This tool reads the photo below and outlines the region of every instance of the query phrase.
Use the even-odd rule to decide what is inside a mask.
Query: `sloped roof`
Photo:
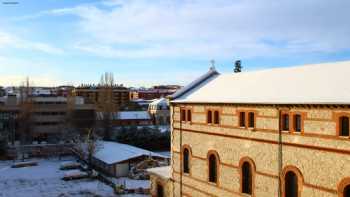
[[[152,106],[166,106],[164,107],[168,106],[168,100],[165,98],[159,98],[161,99],[156,99],[148,105]]]
[[[167,158],[167,157],[150,151],[133,146],[125,144],[114,142],[103,141],[99,141],[100,144],[101,142],[101,148],[95,153],[94,157],[106,163],[107,164],[113,164],[118,163],[142,156],[151,156],[163,158]]]
[[[164,167],[159,167],[147,169],[148,172],[157,176],[160,176],[166,179],[170,179],[171,177],[171,167],[169,166],[162,166]]]
[[[192,82],[184,87],[180,89],[173,94],[168,96],[169,99],[173,100],[178,98],[189,92],[193,91],[193,89],[195,89],[199,86],[204,83],[204,84],[209,81],[213,78],[219,75],[219,74],[214,67],[211,67],[208,72],[201,76],[197,79]]]
[[[150,120],[151,118],[148,112],[149,111],[118,111],[120,112],[115,112],[111,113],[111,118],[114,120]],[[103,112],[96,112],[96,115],[98,120],[102,120],[103,118]]]
[[[151,118],[148,112],[146,111],[121,111],[117,113],[117,119],[122,120],[140,120],[151,119]]]
[[[249,72],[221,74],[194,88],[172,101],[176,103],[224,103],[281,104],[350,104],[350,61],[339,62],[320,64],[292,67],[279,68]]]

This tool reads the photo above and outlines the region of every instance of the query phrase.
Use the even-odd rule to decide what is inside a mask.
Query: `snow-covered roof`
[[[172,101],[176,103],[236,103],[269,104],[350,104],[350,61],[339,62],[320,64],[292,67],[278,68],[258,71],[222,74],[210,79],[199,85]]]
[[[167,158],[166,156],[162,155],[143,149],[133,146],[125,144],[115,142],[99,141],[100,144],[101,142],[101,148],[96,152],[94,156],[95,158],[104,162],[107,164],[113,164],[118,163],[142,156],[151,156],[163,158]]]
[[[150,120],[151,118],[150,113],[149,115],[148,111],[122,111],[118,112],[112,112],[111,115],[111,119],[116,120]],[[96,112],[96,115],[98,120],[102,120],[103,118],[103,112]]]
[[[170,166],[162,166],[164,167],[159,167],[147,169],[148,172],[152,174],[154,174],[158,176],[160,176],[166,179],[170,179],[171,177],[171,170]]]
[[[148,112],[146,111],[121,111],[117,113],[117,119],[122,120],[138,120],[138,119],[140,120],[151,119],[151,118]]]
[[[171,100],[176,99],[184,95],[185,94],[190,92],[197,88],[199,86],[206,82],[210,81],[213,78],[219,75],[219,74],[214,67],[210,67],[209,71],[192,82],[186,86],[180,89],[173,94],[167,97],[171,99]]]
[[[159,98],[161,99],[157,99],[150,103],[149,105],[152,106],[162,106],[167,107],[168,105],[168,100],[164,98]]]

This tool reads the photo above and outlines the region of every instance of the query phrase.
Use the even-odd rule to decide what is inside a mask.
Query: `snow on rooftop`
[[[164,167],[159,167],[147,169],[147,170],[149,173],[157,175],[167,179],[170,179],[171,177],[171,173],[170,168],[171,170],[170,166],[162,166]]]
[[[159,105],[159,104],[163,105],[167,105],[167,99],[163,98],[159,98],[161,99],[155,99],[152,103],[151,101],[150,105]]]
[[[249,72],[223,74],[213,77],[174,100],[171,102],[200,103],[245,103],[268,104],[350,104],[350,60],[344,62],[340,62],[291,67],[280,68]]]
[[[118,119],[123,120],[134,120],[141,119],[139,120],[151,119],[151,118],[148,112],[146,111],[120,111],[119,113],[118,111],[117,117]]]
[[[149,115],[148,111],[120,111],[116,113],[116,112],[111,113],[111,118],[114,120],[150,120],[151,118],[150,113]],[[96,112],[96,115],[98,120],[102,120],[103,118],[103,112]]]
[[[182,96],[187,93],[191,92],[191,90],[196,89],[197,86],[201,85],[205,82],[212,79],[214,77],[219,75],[220,74],[216,71],[215,67],[210,67],[209,71],[192,82],[184,87],[183,87],[177,91],[173,94],[168,97],[171,99],[176,99]]]
[[[108,164],[113,164],[128,160],[134,158],[142,156],[153,156],[163,158],[167,158],[167,157],[150,151],[133,146],[125,144],[114,142],[101,141],[102,147],[101,145],[101,149],[97,151],[94,157]]]

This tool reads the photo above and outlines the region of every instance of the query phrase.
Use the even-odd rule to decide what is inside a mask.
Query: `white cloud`
[[[18,37],[9,33],[0,31],[0,49],[3,48],[13,48],[29,50],[42,52],[50,54],[63,54],[63,50],[45,43],[29,41]]]
[[[307,1],[301,0],[276,1],[268,0],[263,1],[259,0],[243,1],[239,0],[227,1],[191,0],[176,1],[166,0],[159,1],[141,0],[133,0],[127,1],[118,0],[114,1],[104,1],[104,5],[110,6],[108,10],[97,6],[81,6],[50,11],[56,14],[71,14],[80,18],[78,29],[85,39],[76,42],[75,47],[89,53],[104,57],[124,57],[128,58],[151,57],[203,57],[207,59],[213,57],[230,57],[234,56],[247,57],[301,54],[317,52],[334,52],[340,50],[349,49],[350,39],[350,28],[348,24],[350,1],[344,0],[311,0]]]
[[[30,76],[26,75],[12,74],[14,75],[3,75],[5,76],[0,75],[0,85],[5,86],[18,86],[23,85],[27,77],[31,80],[30,81],[31,85],[36,86],[57,86],[62,84],[59,80],[54,77],[55,76],[45,74],[31,75]]]
[[[287,0],[283,1],[265,0],[181,0],[177,1],[169,0],[105,0],[99,3],[82,4],[75,7],[63,8],[45,11],[29,16],[18,17],[19,20],[33,19],[49,15],[58,17],[64,15],[72,15],[78,17],[78,23],[74,31],[79,36],[73,43],[73,48],[99,56],[111,58],[122,58],[191,57],[207,59],[212,58],[230,58],[237,57],[246,58],[264,56],[277,56],[304,55],[311,53],[327,53],[350,49],[350,25],[348,25],[350,1],[346,0]],[[57,53],[58,49],[30,44],[34,49]]]
[[[38,60],[28,59],[15,58],[11,57],[0,56],[0,86],[17,86],[23,84],[28,76],[32,85],[37,86],[55,86],[65,84],[62,78],[65,77],[46,62]]]

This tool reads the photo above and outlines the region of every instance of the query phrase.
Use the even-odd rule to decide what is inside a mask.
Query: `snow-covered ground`
[[[37,159],[38,163],[38,166],[19,168],[10,168],[13,162],[9,161],[0,161],[0,197],[26,197],[30,196],[37,197],[68,197],[72,196],[77,197],[104,197],[115,196],[111,187],[108,186],[103,183],[96,180],[90,180],[86,179],[80,180],[66,181],[60,180],[64,175],[65,171],[58,170],[62,161],[57,159]],[[126,196],[144,197],[144,195],[128,195]]]

